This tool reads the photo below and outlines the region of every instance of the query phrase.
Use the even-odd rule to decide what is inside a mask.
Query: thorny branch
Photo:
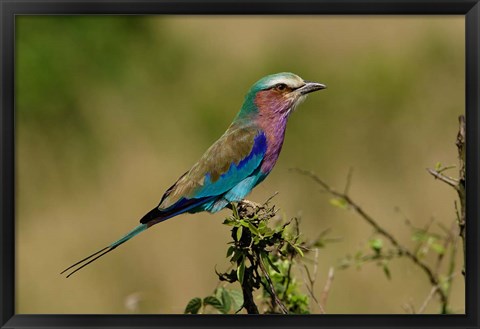
[[[379,225],[377,221],[363,210],[348,194],[351,178],[351,169],[347,177],[347,183],[343,193],[339,192],[334,189],[312,172],[300,169],[292,169],[298,172],[313,179],[318,184],[322,187],[324,191],[342,200],[351,209],[352,209],[381,235],[388,239],[396,249],[399,256],[404,256],[408,258],[426,274],[432,286],[431,292],[420,308],[420,314],[426,307],[435,294],[439,296],[442,308],[442,313],[447,313],[449,289],[445,290],[440,287],[440,281],[438,273],[439,264],[443,258],[443,254],[437,259],[436,270],[431,269],[429,266],[416,256],[416,252],[411,251],[400,243],[394,236],[385,229]],[[462,239],[464,255],[464,264],[462,273],[465,278],[465,254],[466,244],[465,240],[466,230],[466,211],[465,168],[465,143],[466,139],[465,130],[465,118],[463,115],[459,117],[459,130],[457,135],[456,144],[458,150],[459,166],[459,178],[457,179],[444,175],[442,172],[451,167],[441,168],[438,170],[428,168],[427,171],[437,179],[439,179],[456,190],[460,201],[460,208],[459,210],[456,201],[455,206],[457,214],[457,222],[459,229],[459,235]],[[444,247],[451,243],[453,245],[450,257],[449,275],[447,280],[449,288],[451,286],[450,281],[453,277],[456,249],[455,244],[456,240],[451,236],[452,228],[446,240]]]
[[[311,275],[309,270],[306,264],[303,264],[306,275],[306,279],[304,276],[305,285],[309,294],[318,307],[320,311],[321,315],[326,313],[323,305],[319,302],[314,293],[314,288],[317,275],[318,267],[318,254],[319,256],[318,248],[315,248],[314,264],[313,269],[313,275]],[[308,283],[307,281],[308,278]]]
[[[244,200],[235,205],[229,205],[235,215],[233,221],[228,219],[225,221],[235,225],[236,220],[244,223],[240,226],[235,226],[232,229],[232,237],[234,240],[233,248],[229,255],[235,254],[244,256],[239,257],[233,256],[237,265],[237,270],[243,269],[243,274],[241,275],[233,271],[229,273],[217,273],[222,281],[234,282],[238,281],[241,284],[244,302],[243,306],[249,314],[258,314],[259,312],[253,297],[253,291],[262,285],[271,297],[273,311],[277,306],[282,314],[288,314],[288,309],[276,291],[273,283],[262,257],[262,253],[266,252],[265,248],[274,244],[274,240],[268,240],[265,236],[261,236],[260,223],[268,220],[274,217],[276,213],[275,207],[268,207],[267,205],[273,196],[262,204]],[[272,239],[280,236],[272,233],[270,235]],[[248,259],[250,266],[245,266],[245,259]],[[262,239],[255,240],[254,233],[258,238],[262,237]],[[243,225],[246,225],[245,230]],[[261,279],[264,278],[266,282]]]
[[[398,255],[403,255],[408,258],[426,274],[432,286],[438,286],[440,282],[438,277],[430,267],[421,260],[413,253],[405,247],[390,233],[380,226],[376,220],[368,214],[353,200],[346,193],[338,192],[312,172],[296,168],[294,170],[303,175],[310,177],[328,193],[336,197],[341,199],[362,218],[371,226],[375,229],[375,231],[390,241],[390,242],[397,250]],[[435,292],[440,298],[442,306],[442,313],[445,313],[448,301],[448,297],[442,289],[437,289]]]
[[[419,314],[423,313],[426,308],[433,297],[437,291],[441,289],[441,287],[437,285],[438,286],[433,286],[431,290],[426,298],[422,304],[417,312],[415,312],[413,313]],[[456,274],[460,274],[458,273],[451,273],[447,279],[449,281],[451,281]]]
[[[324,311],[325,311],[326,307],[326,304],[328,297],[332,284],[334,277],[334,268],[332,267],[330,267],[326,283],[322,292],[321,299],[321,304]]]
[[[427,171],[436,178],[442,180],[442,181],[456,189],[457,189],[458,181],[455,179],[451,177],[445,175],[433,169],[429,168],[427,168]]]
[[[274,299],[275,302],[279,307],[283,314],[288,314],[288,310],[279,297],[275,290],[274,286],[270,277],[261,258],[259,257],[258,259],[258,263],[261,270],[265,277],[269,287],[268,291]]]
[[[456,145],[458,150],[459,170],[459,177],[456,179],[443,175],[440,171],[429,168],[427,168],[427,171],[436,178],[439,179],[455,189],[458,195],[460,202],[460,209],[457,213],[457,222],[459,229],[459,234],[462,240],[463,247],[464,261],[462,273],[465,279],[466,245],[466,185],[465,187],[466,177],[465,169],[466,133],[465,116],[461,115],[459,118],[459,129],[456,140]],[[456,202],[454,207],[458,208]]]
[[[433,286],[431,290],[427,297],[424,301],[420,308],[419,309],[416,313],[416,314],[420,314],[423,313],[429,303],[432,299],[435,294],[440,288],[439,286]]]

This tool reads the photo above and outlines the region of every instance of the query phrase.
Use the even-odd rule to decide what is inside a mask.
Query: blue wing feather
[[[208,173],[205,178],[204,186],[197,191],[194,196],[196,198],[200,198],[215,195],[219,195],[227,192],[252,174],[260,166],[266,151],[267,144],[265,134],[262,132],[255,137],[254,144],[250,153],[237,164],[231,163],[227,172],[223,174],[214,182],[212,182]]]
[[[194,213],[200,211],[205,211],[215,212],[224,208],[228,203],[242,200],[264,177],[264,174],[260,172],[260,167],[265,155],[267,148],[267,141],[264,132],[257,130],[257,133],[253,139],[253,144],[249,153],[244,158],[237,162],[233,160],[226,168],[229,168],[225,172],[212,180],[210,172],[206,171],[202,183],[192,180],[188,172],[181,177],[173,186],[169,188],[162,198],[158,207],[154,209],[143,217],[141,223],[152,223],[162,221],[185,212]],[[219,153],[209,154],[210,163],[213,165],[223,166],[222,161],[227,160],[220,158],[215,163],[215,157]],[[176,201],[165,207],[170,201],[164,201],[170,197],[171,193],[175,193],[179,196]],[[229,144],[230,150],[235,152],[235,144]],[[220,145],[216,145],[217,149],[221,149]],[[185,192],[180,192],[183,188]]]

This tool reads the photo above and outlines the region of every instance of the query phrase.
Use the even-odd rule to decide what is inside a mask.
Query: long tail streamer
[[[101,257],[112,251],[120,245],[124,243],[148,228],[147,224],[141,224],[136,227],[131,231],[125,235],[121,238],[110,245],[98,251],[79,261],[65,269],[59,274],[62,274],[72,269],[74,269],[65,277],[69,277],[81,269],[90,264]]]

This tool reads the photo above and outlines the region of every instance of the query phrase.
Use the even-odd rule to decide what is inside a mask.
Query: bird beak
[[[303,95],[316,91],[321,90],[326,88],[327,87],[323,84],[318,83],[314,82],[305,81],[305,85],[297,89],[297,93],[298,92],[302,95]]]

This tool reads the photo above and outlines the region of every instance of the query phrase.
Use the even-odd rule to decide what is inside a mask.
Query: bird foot
[[[244,218],[250,218],[254,216],[258,211],[259,210],[264,208],[264,206],[263,205],[252,201],[247,200],[243,200],[237,203],[239,215]]]
[[[252,201],[244,199],[237,204],[240,206],[245,206],[255,208],[264,208],[264,206],[262,204]]]

